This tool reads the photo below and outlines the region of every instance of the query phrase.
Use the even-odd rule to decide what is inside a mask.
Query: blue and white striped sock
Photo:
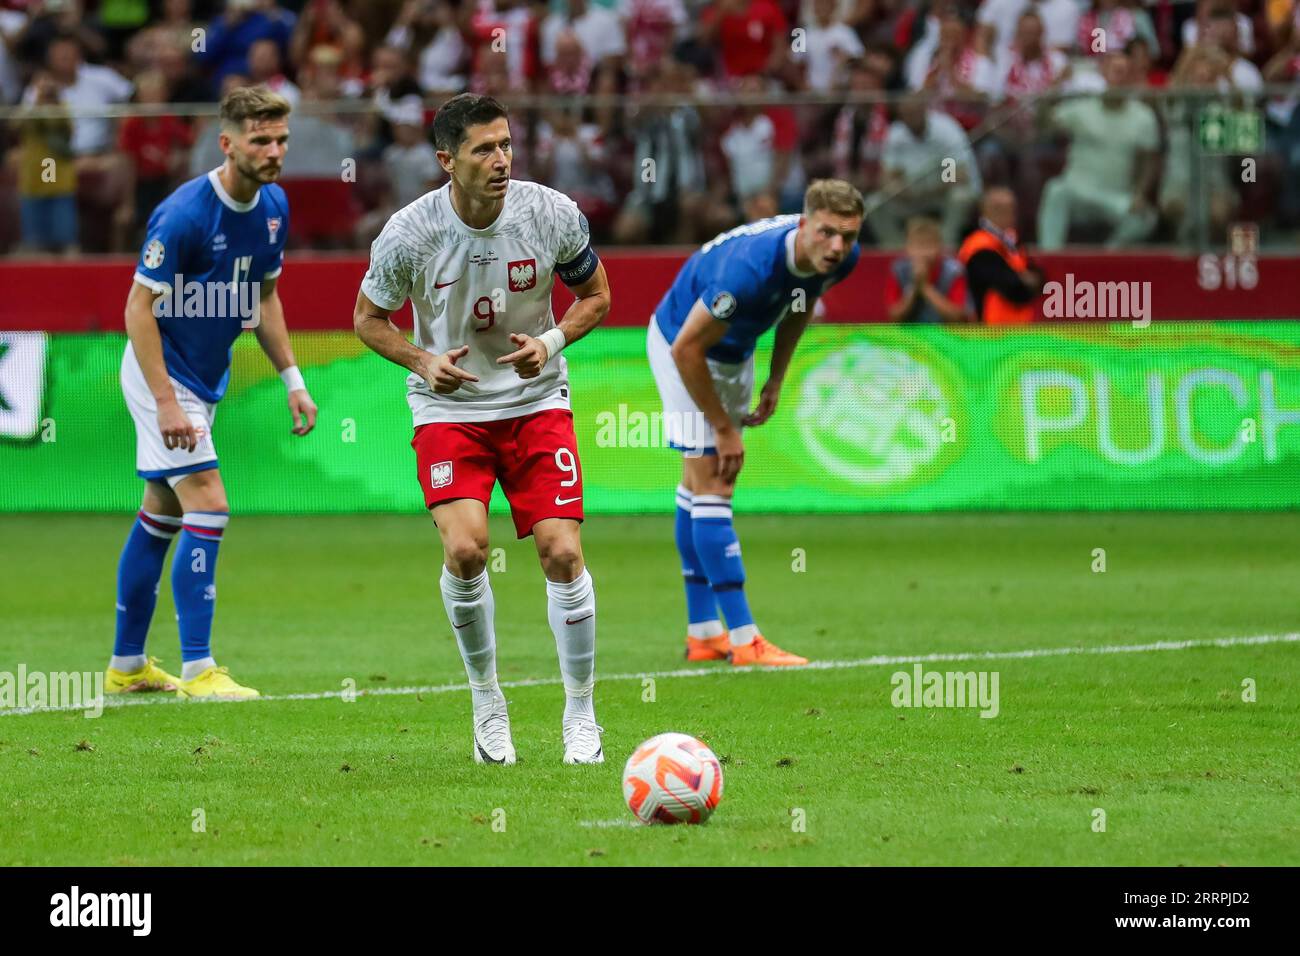
[[[695,494],[692,500],[692,535],[696,552],[705,570],[718,605],[734,637],[737,628],[747,628],[754,623],[744,591],[745,574],[739,541],[733,526],[731,500],[728,496]]]

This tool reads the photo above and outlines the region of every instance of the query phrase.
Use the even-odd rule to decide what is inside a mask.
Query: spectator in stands
[[[1122,51],[1133,37],[1141,36],[1148,42],[1149,48],[1158,58],[1160,47],[1154,26],[1148,13],[1143,9],[1133,7],[1132,0],[1093,0],[1090,8],[1080,17],[1077,40],[1077,52],[1087,57],[1104,55],[1111,52]]]
[[[248,75],[252,85],[264,85],[272,91],[282,96],[295,108],[301,103],[301,90],[282,71],[280,48],[272,39],[262,39],[254,42],[250,47],[248,53]]]
[[[931,324],[965,322],[971,319],[964,268],[957,259],[945,253],[940,225],[936,220],[925,217],[915,217],[907,222],[904,254],[891,262],[885,286],[885,302],[887,314],[890,322]]]
[[[73,108],[96,112],[110,105],[127,101],[134,89],[130,81],[111,68],[83,62],[81,43],[77,35],[62,34],[52,40],[46,53],[45,61],[50,77],[57,86],[59,102]],[[83,116],[73,121],[72,150],[79,158],[104,155],[111,152],[114,142],[112,121],[101,117]],[[35,88],[29,87],[23,102],[34,102]]]
[[[188,51],[196,38],[195,31],[198,25],[193,16],[192,0],[162,0],[162,18],[150,26],[149,30],[157,32],[165,36],[173,43]]]
[[[1211,18],[1216,15],[1225,14],[1234,21],[1237,37],[1237,48],[1245,57],[1252,57],[1255,52],[1254,28],[1251,18],[1237,10],[1232,0],[1197,0],[1195,15],[1182,23],[1181,34],[1182,47],[1186,49],[1197,45],[1202,42],[1208,29]]]
[[[546,92],[563,95],[580,95],[589,92],[594,62],[585,49],[577,33],[572,30],[565,30],[555,37],[552,60],[545,68]]]
[[[945,113],[930,109],[925,94],[911,94],[898,106],[898,118],[890,126],[883,151],[881,189],[870,198],[867,220],[882,246],[898,248],[904,239],[903,223],[913,216],[927,214],[940,218],[945,244],[955,246],[965,228],[982,186],[979,172],[966,133],[954,119]]]
[[[739,107],[732,122],[721,138],[721,148],[727,160],[732,195],[740,207],[741,219],[751,221],[775,215],[778,209],[778,195],[783,177],[784,167],[788,166],[789,151],[777,149],[775,125],[760,105],[751,103]],[[736,92],[752,95],[762,94],[764,86],[760,76],[749,76],[740,81]],[[787,161],[779,164],[778,158]]]
[[[635,160],[633,187],[615,223],[615,240],[624,243],[665,242],[692,242],[696,236],[709,185],[706,181],[700,149],[703,131],[698,113],[693,106],[647,106],[639,109],[636,124],[632,132]],[[647,92],[670,95],[681,91],[682,66],[668,60],[648,77]]]
[[[1001,68],[1003,58],[1010,53],[1022,16],[1030,12],[1037,14],[1043,29],[1043,41],[1049,49],[1065,52],[1072,50],[1076,44],[1081,7],[1073,0],[985,0],[979,7],[977,13],[976,48],[989,57]]]
[[[674,47],[678,32],[687,23],[688,17],[682,0],[623,0],[621,10],[626,26],[628,53],[627,67],[634,82],[639,84],[640,80],[661,63]]]
[[[25,27],[14,40],[18,60],[32,65],[47,61],[49,47],[59,37],[75,37],[85,56],[97,61],[103,58],[109,50],[105,33],[89,18],[85,17],[82,0],[40,0],[29,7],[30,18]]]
[[[270,39],[276,43],[282,55],[286,54],[293,31],[292,15],[274,9],[270,15],[257,8],[257,0],[226,0],[224,14],[207,25],[203,45],[194,54],[209,72],[215,85],[220,88],[226,77],[233,73],[248,75],[247,54],[254,42],[261,39]]]
[[[883,101],[869,104],[850,104],[834,110],[829,141],[831,176],[851,182],[865,195],[875,191],[878,186],[881,159],[890,124],[888,108]],[[891,49],[883,53],[873,50],[849,67],[849,91],[855,95],[878,94],[884,91],[886,82],[897,64]]]
[[[1291,84],[1297,95],[1271,100],[1266,109],[1268,119],[1267,134],[1270,152],[1280,163],[1283,169],[1300,170],[1300,65],[1300,2],[1294,6],[1295,18],[1290,29],[1278,27],[1278,35],[1286,36],[1277,53],[1265,66],[1263,76],[1269,84]],[[1292,222],[1300,220],[1300,175],[1283,176],[1280,210],[1284,218]]]
[[[970,41],[970,32],[959,14],[952,12],[945,15],[940,22],[939,38],[920,87],[930,94],[932,107],[946,112],[958,121],[968,131],[978,125],[984,114],[983,92],[991,83],[992,61],[979,55]]]
[[[123,120],[119,134],[119,148],[131,163],[134,186],[134,222],[137,234],[131,245],[140,245],[139,236],[154,208],[169,195],[188,166],[188,152],[194,142],[194,130],[189,123],[174,115],[133,116]],[[146,72],[136,78],[136,102],[143,104],[164,104],[172,101],[165,77],[159,72]]]
[[[608,228],[617,209],[614,186],[606,165],[607,156],[600,127],[594,123],[582,123],[577,108],[551,110],[544,121],[539,124],[534,150],[536,178],[573,199],[597,232]]]
[[[1043,140],[1036,124],[1034,107],[1039,97],[1065,87],[1071,79],[1071,66],[1065,54],[1046,45],[1043,22],[1032,5],[1025,8],[1016,25],[1015,36],[1009,50],[998,59],[996,67],[985,72],[982,77],[990,84],[983,90],[998,104],[992,124],[993,131],[982,139],[977,149],[982,168],[990,179],[1001,182],[1015,182],[1025,195],[1037,196],[1042,188],[1042,164],[1055,160],[1058,152],[1055,144]]]
[[[1189,214],[1192,202],[1208,202],[1209,223],[1215,237],[1221,236],[1238,204],[1239,197],[1229,176],[1229,158],[1220,156],[1202,155],[1198,141],[1200,104],[1185,100],[1175,100],[1166,105],[1166,124],[1168,144],[1165,154],[1158,201],[1161,213],[1169,220],[1179,241],[1185,243],[1193,238],[1194,217]],[[1170,86],[1179,91],[1200,90],[1212,95],[1227,78],[1230,67],[1229,55],[1208,43],[1184,50],[1175,67]],[[1192,190],[1192,166],[1200,162],[1200,197]]]
[[[361,25],[347,14],[339,0],[307,0],[298,19],[290,41],[289,60],[299,71],[312,61],[312,54],[320,48],[331,48],[338,51],[339,59],[338,73],[341,81],[347,85],[352,80],[352,88],[357,90],[364,72],[366,41]]]
[[[1257,67],[1239,52],[1239,32],[1231,9],[1216,8],[1210,12],[1204,36],[1204,42],[1220,49],[1228,56],[1230,63],[1227,79],[1235,90],[1254,93],[1262,90],[1264,84],[1262,75]]]
[[[542,63],[550,67],[556,56],[556,45],[559,37],[566,31],[572,31],[595,68],[606,64],[618,67],[627,52],[627,44],[622,22],[612,10],[587,0],[565,0],[566,13],[551,13],[542,23],[540,35],[540,52]]]
[[[802,21],[804,29],[803,48],[796,54],[806,67],[806,85],[812,91],[824,93],[845,86],[848,63],[865,55],[865,48],[855,31],[838,17],[837,0],[811,0],[811,17]]]
[[[46,119],[25,119],[19,125],[21,141],[18,163],[18,182],[21,214],[22,246],[26,251],[76,253],[78,245],[77,172],[72,146],[73,124],[66,116]],[[33,78],[24,101],[37,108],[60,105],[60,83],[49,73],[41,70]]]
[[[1125,53],[1129,56],[1135,87],[1164,87],[1168,81],[1168,74],[1154,62],[1147,40],[1140,36],[1135,36],[1125,45]]]
[[[415,94],[388,103],[384,109],[384,120],[393,132],[393,142],[384,149],[382,156],[384,175],[375,208],[359,219],[355,241],[364,248],[377,236],[386,222],[393,214],[429,191],[438,187],[445,177],[425,130],[423,100]]]
[[[1010,106],[1059,89],[1067,82],[1071,74],[1068,56],[1045,43],[1045,29],[1041,16],[1031,6],[1017,20],[1013,39],[1005,53],[995,61],[994,69],[983,75],[992,81],[983,91],[994,99]],[[1021,109],[1013,121],[1017,142],[1023,142],[1032,135],[1033,115]]]
[[[540,21],[527,0],[483,0],[476,9],[468,2],[462,6],[462,29],[472,43],[472,86],[475,92],[487,92],[500,97],[510,91],[527,92],[539,74],[540,65],[538,56]]]
[[[906,51],[902,69],[904,83],[908,89],[917,90],[922,87],[930,66],[932,56],[939,41],[940,26],[943,18],[951,14],[961,14],[957,0],[923,0],[920,7],[907,7],[896,22],[894,37],[896,48],[901,51]]]
[[[418,83],[428,94],[439,98],[462,91],[465,87],[467,50],[456,16],[456,10],[448,0],[407,0],[386,39],[390,47],[408,54],[413,50],[418,51]]]
[[[0,8],[0,106],[12,104],[18,100],[22,92],[22,85],[15,53],[22,35],[27,28],[28,18],[25,12]]]
[[[1012,191],[1004,187],[992,187],[982,196],[979,226],[965,239],[958,253],[958,259],[965,268],[970,298],[978,320],[987,325],[1023,325],[1033,321],[1036,309],[1034,303],[1041,294],[1045,277],[1018,242],[1016,197]]]
[[[1102,58],[1102,74],[1108,86],[1104,94],[1067,101],[1055,107],[1048,121],[1071,140],[1065,172],[1045,184],[1039,211],[1038,239],[1043,250],[1056,250],[1065,246],[1071,224],[1080,220],[1100,221],[1111,228],[1107,245],[1113,248],[1134,244],[1147,238],[1157,225],[1157,214],[1150,198],[1159,172],[1159,126],[1151,107],[1129,96],[1130,62],[1121,49]]]
[[[730,82],[752,74],[776,73],[790,56],[790,34],[785,16],[775,0],[718,0],[704,8],[700,16],[699,38],[703,43],[715,45],[719,51],[723,77]]]
[[[177,45],[172,41],[157,45],[152,57],[152,67],[162,73],[166,80],[173,102],[184,103],[198,103],[207,101],[211,94],[210,85],[198,74],[197,65],[190,55],[190,44]]]

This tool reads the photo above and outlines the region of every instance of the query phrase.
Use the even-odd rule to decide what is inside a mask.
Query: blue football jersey
[[[752,356],[758,339],[799,302],[808,310],[825,290],[847,276],[857,263],[861,247],[856,243],[835,271],[824,275],[796,273],[794,266],[793,241],[800,216],[784,215],[741,226],[715,237],[689,258],[653,314],[667,342],[672,344],[695,303],[701,300],[714,318],[727,322],[729,327],[723,338],[706,352],[708,357],[725,363],[738,363]],[[796,295],[796,290],[803,290],[803,297]]]
[[[254,327],[260,300],[257,283],[279,276],[289,224],[288,205],[283,189],[277,184],[263,185],[251,201],[243,204],[228,196],[215,170],[182,184],[155,209],[148,222],[144,246],[134,279],[160,295],[154,303],[167,373],[207,402],[219,402],[228,383],[232,344],[243,328]]]

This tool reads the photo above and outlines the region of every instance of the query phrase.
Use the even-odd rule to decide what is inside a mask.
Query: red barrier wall
[[[1300,257],[1261,256],[1255,263],[1254,287],[1244,288],[1253,275],[1222,258],[1150,253],[1040,255],[1049,278],[1061,281],[1071,272],[1076,282],[1150,281],[1152,317],[1158,320],[1219,319],[1300,319]],[[67,331],[122,330],[123,309],[135,261],[126,257],[97,257],[69,262],[58,260],[0,260],[0,329]],[[347,329],[367,258],[356,255],[302,254],[290,257],[279,285],[291,329]],[[606,325],[644,325],[688,253],[680,250],[606,250],[602,255],[610,280],[615,305]],[[825,296],[828,322],[884,322],[883,287],[892,253],[866,252],[852,275]],[[557,315],[566,307],[570,297],[557,282],[556,303]],[[1218,288],[1205,288],[1217,278]],[[409,327],[409,306],[403,317]]]

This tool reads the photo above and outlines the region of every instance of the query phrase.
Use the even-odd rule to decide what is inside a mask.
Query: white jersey
[[[393,214],[372,246],[370,264],[360,290],[379,307],[396,311],[408,298],[412,301],[416,345],[438,355],[464,345],[470,350],[456,365],[478,377],[479,382],[467,382],[451,394],[436,394],[420,375],[408,375],[408,400],[416,426],[434,422],[471,422],[516,418],[546,409],[569,409],[567,369],[563,354],[550,361],[535,379],[521,380],[512,365],[498,365],[495,359],[518,350],[508,337],[514,332],[537,337],[556,325],[551,308],[551,293],[557,268],[562,277],[579,285],[595,268],[586,219],[569,197],[537,183],[511,180],[501,213],[493,224],[481,230],[468,227],[451,207],[450,183],[425,195]]]

